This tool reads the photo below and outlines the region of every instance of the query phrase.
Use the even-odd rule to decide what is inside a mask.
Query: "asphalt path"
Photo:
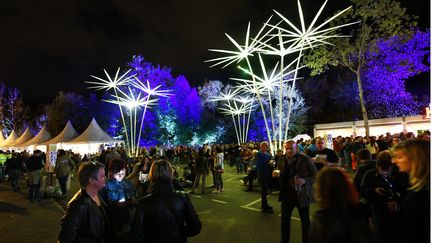
[[[207,193],[204,195],[200,195],[200,190],[196,190],[196,194],[191,194],[191,199],[203,225],[201,233],[197,236],[190,238],[189,242],[195,243],[202,242],[216,242],[220,243],[229,242],[280,242],[280,204],[277,200],[278,194],[268,196],[268,204],[273,207],[274,214],[265,214],[261,212],[261,201],[260,188],[256,185],[253,191],[249,192],[244,191],[245,187],[241,185],[240,181],[244,176],[235,173],[235,167],[230,167],[226,166],[223,176],[224,184],[224,192],[216,194]],[[301,226],[297,210],[295,208],[291,222],[291,243],[301,242]],[[212,178],[211,175],[207,178],[207,185],[212,185]],[[311,205],[311,217],[316,209],[315,205]],[[213,189],[209,187],[205,192],[209,192]],[[191,191],[187,187],[185,191]]]

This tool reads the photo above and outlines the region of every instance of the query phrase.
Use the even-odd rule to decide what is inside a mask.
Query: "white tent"
[[[50,145],[51,144],[65,143],[70,141],[77,137],[79,135],[76,131],[72,125],[70,121],[68,121],[65,127],[59,135],[58,135],[54,138],[48,141],[41,143],[42,144]]]
[[[13,147],[20,147],[19,145],[24,143],[28,141],[34,137],[34,136],[31,132],[28,126],[27,128],[23,134],[12,143],[8,146]]]
[[[298,135],[297,135],[293,138],[291,139],[294,141],[296,141],[302,138],[303,138],[304,141],[309,140],[312,138],[307,134],[300,134]]]
[[[4,142],[4,137],[2,132],[0,130],[0,144]]]
[[[66,143],[69,144],[77,144],[98,143],[118,143],[123,141],[116,140],[114,139],[102,130],[102,129],[99,125],[94,118],[93,118],[90,124],[83,133],[74,139]]]
[[[0,144],[0,147],[9,147],[9,145],[13,143],[18,137],[14,130],[13,130],[9,136],[3,141],[4,142]]]
[[[82,154],[90,153],[94,153],[98,152],[101,144],[111,143],[120,143],[124,141],[114,139],[105,132],[101,128],[94,118],[93,118],[91,122],[84,132],[80,135],[74,139],[66,143],[65,146],[66,147]]]
[[[46,125],[44,125],[37,135],[28,141],[24,143],[19,145],[19,147],[23,148],[27,148],[27,150],[32,151],[36,149],[46,152],[46,145],[43,145],[43,143],[51,139],[52,139],[52,137],[51,133],[47,131]]]
[[[49,140],[53,138],[52,137],[51,133],[47,130],[46,125],[44,125],[37,135],[28,141],[22,144],[20,144],[20,147],[24,147],[34,145],[40,145]]]

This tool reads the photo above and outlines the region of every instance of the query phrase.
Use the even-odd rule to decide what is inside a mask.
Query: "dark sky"
[[[25,102],[31,105],[41,102],[51,102],[59,91],[85,92],[87,85],[82,82],[90,79],[90,75],[102,76],[102,69],[106,68],[110,72],[114,72],[118,66],[125,67],[125,63],[131,60],[132,55],[141,54],[150,62],[171,67],[175,75],[184,74],[193,86],[198,86],[205,79],[213,79],[225,80],[228,74],[217,68],[211,68],[203,61],[217,56],[207,50],[211,48],[231,48],[224,32],[232,35],[235,39],[244,38],[247,23],[250,19],[255,30],[272,14],[272,9],[279,11],[291,20],[298,20],[297,3],[293,0],[219,0],[215,1],[205,0],[84,0],[64,1],[52,0],[40,1],[0,0],[0,80],[11,86],[16,87],[22,91]],[[430,26],[430,3],[404,0],[402,4],[410,14],[420,15],[420,26],[425,28]],[[302,6],[308,23],[322,4],[320,0],[302,0]],[[336,11],[349,6],[349,1],[329,0],[326,11],[322,16],[327,17]]]

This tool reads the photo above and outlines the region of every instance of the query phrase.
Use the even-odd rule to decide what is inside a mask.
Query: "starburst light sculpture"
[[[111,94],[111,99],[107,99],[102,101],[118,105],[120,111],[125,132],[126,141],[129,155],[132,156],[138,156],[139,150],[139,144],[142,132],[146,111],[148,109],[155,105],[159,98],[152,98],[155,97],[168,97],[171,95],[170,90],[161,90],[161,85],[152,88],[148,79],[145,84],[139,80],[135,75],[127,75],[132,70],[129,70],[119,77],[120,68],[118,68],[114,77],[111,77],[105,69],[104,72],[107,77],[107,79],[100,78],[92,75],[97,81],[88,81],[84,82],[94,85],[88,88],[99,90],[104,90],[107,92],[113,90],[115,94]],[[122,107],[126,108],[126,113],[129,117],[129,126],[126,125],[125,114]],[[138,130],[137,116],[142,109],[141,120],[139,124],[139,133]]]
[[[106,74],[106,79],[101,78],[93,75],[90,76],[98,81],[85,81],[85,83],[91,84],[94,86],[90,86],[89,89],[102,90],[108,91],[113,90],[117,101],[119,101],[118,96],[119,98],[119,93],[124,94],[120,87],[128,85],[132,80],[133,76],[127,76],[130,71],[130,69],[123,74],[119,77],[120,68],[118,68],[116,73],[113,79],[104,68],[105,76]],[[126,124],[123,112],[119,104],[119,108],[121,115],[123,126],[125,128],[126,142],[129,145],[130,143],[129,137],[126,128]],[[130,152],[130,146],[128,146],[128,154],[132,153]]]
[[[283,15],[276,11],[276,15],[281,19],[278,23],[271,24],[271,16],[263,25],[254,39],[250,37],[250,22],[248,26],[244,45],[238,44],[233,38],[226,34],[228,38],[235,46],[237,50],[231,50],[209,49],[211,51],[226,55],[206,61],[215,63],[211,67],[222,65],[223,68],[234,63],[238,64],[244,60],[247,64],[247,68],[239,68],[251,77],[251,79],[237,78],[232,78],[242,83],[237,88],[243,91],[249,92],[254,94],[259,102],[265,124],[271,152],[274,154],[275,149],[279,148],[283,149],[282,141],[287,139],[289,126],[291,109],[293,100],[292,98],[299,69],[304,68],[300,64],[304,51],[318,46],[332,44],[327,41],[331,38],[347,37],[334,33],[339,29],[351,25],[358,23],[357,22],[328,27],[328,24],[351,8],[351,6],[339,12],[322,23],[316,24],[328,1],[326,0],[322,5],[308,27],[306,27],[302,7],[299,0],[298,1],[298,12],[300,20],[300,27],[297,27]],[[276,131],[275,126],[274,114],[272,100],[269,94],[273,87],[277,87],[279,91],[279,110],[277,115],[279,118],[278,125],[278,131]],[[288,104],[289,109],[287,114],[282,113],[283,100],[282,95],[283,89],[290,89],[291,95]],[[262,56],[280,56],[280,61],[275,65],[265,65]],[[262,76],[256,75],[251,62],[251,58],[258,58],[261,68]],[[265,110],[263,103],[263,99],[268,99],[269,104],[269,111]],[[271,124],[271,129],[267,121],[267,112],[270,112]],[[268,76],[266,66],[270,66],[274,67]],[[286,62],[286,58],[296,55],[293,61]],[[284,120],[285,126],[285,135],[282,137],[282,126]],[[277,138],[280,143],[274,144],[271,142]],[[276,69],[279,64],[279,73],[276,75]],[[284,28],[281,24],[287,24],[288,27]]]

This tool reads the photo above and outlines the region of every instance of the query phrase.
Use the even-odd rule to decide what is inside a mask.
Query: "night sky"
[[[219,0],[215,1],[203,0],[85,0],[63,1],[54,0],[40,1],[0,0],[0,81],[22,90],[24,101],[32,106],[41,102],[51,102],[59,91],[72,91],[85,94],[87,85],[82,82],[90,79],[90,75],[103,76],[103,67],[111,73],[119,67],[125,67],[126,62],[130,61],[133,55],[142,54],[145,59],[155,64],[165,65],[172,68],[174,75],[184,74],[193,86],[199,86],[205,79],[226,81],[230,74],[226,71],[222,71],[218,68],[211,68],[203,61],[216,57],[217,54],[209,52],[209,48],[231,48],[224,33],[228,33],[237,40],[244,37],[248,21],[252,23],[252,35],[272,13],[273,8],[295,22],[298,18],[296,0]],[[409,13],[420,16],[419,22],[422,29],[430,28],[430,1],[419,2],[404,0],[401,5],[406,7]],[[311,0],[303,0],[302,5],[308,25],[323,1]],[[328,17],[336,11],[349,6],[349,1],[330,0],[322,17]],[[406,84],[414,89],[423,90],[428,88],[430,74],[423,76],[417,84]]]

